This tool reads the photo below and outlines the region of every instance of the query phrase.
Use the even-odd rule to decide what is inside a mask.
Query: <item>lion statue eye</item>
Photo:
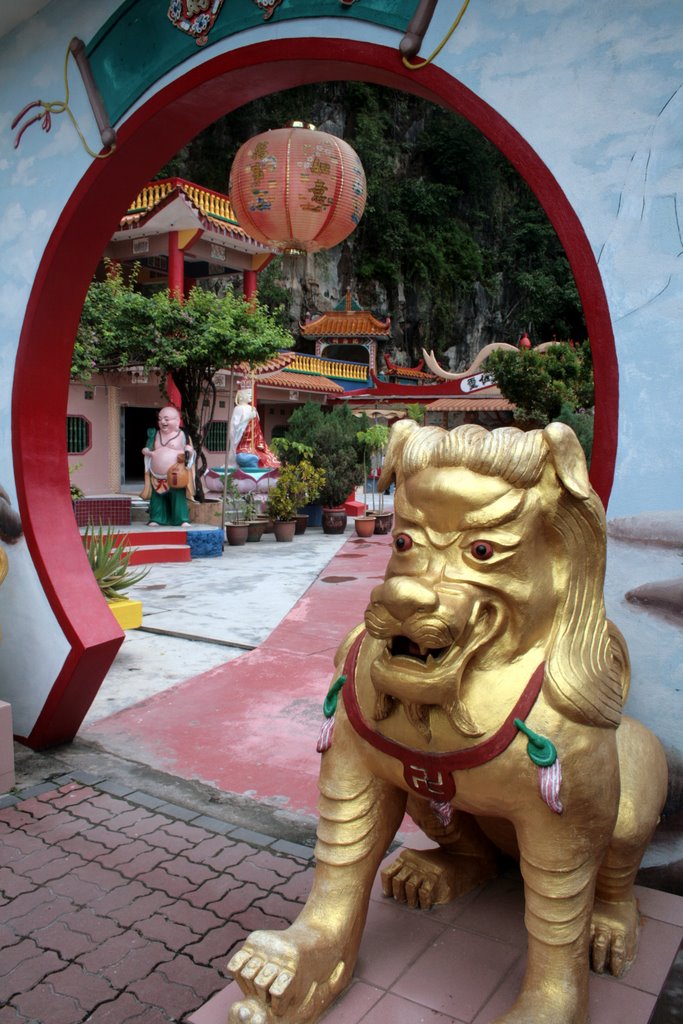
[[[489,560],[495,552],[490,542],[479,540],[472,543],[470,550],[473,557],[478,560],[483,561]]]
[[[395,538],[394,545],[396,550],[400,552],[408,551],[413,545],[412,538],[406,534],[400,534]]]

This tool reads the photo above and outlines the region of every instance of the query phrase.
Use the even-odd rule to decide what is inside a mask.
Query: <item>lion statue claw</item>
[[[303,912],[287,932],[255,932],[229,965],[246,997],[231,1009],[230,1024],[313,1024],[349,982],[357,956],[373,880],[406,810],[436,845],[432,851],[405,851],[381,874],[384,894],[421,909],[446,901],[496,875],[499,854],[518,858],[524,883],[528,940],[527,969],[518,998],[497,1024],[587,1024],[589,969],[621,975],[637,954],[638,911],[632,888],[640,860],[656,826],[667,793],[667,768],[661,744],[642,724],[621,714],[629,683],[629,662],[624,638],[606,616],[604,605],[605,523],[602,505],[590,485],[583,454],[573,431],[560,423],[529,432],[466,425],[449,431],[402,421],[392,429],[380,486],[395,482],[393,548],[383,583],[372,591],[363,626],[351,632],[338,653],[336,678],[325,703],[326,725],[321,733],[320,816],[313,887]]]

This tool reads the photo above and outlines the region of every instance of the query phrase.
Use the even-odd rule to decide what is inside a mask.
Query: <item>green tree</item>
[[[492,372],[500,391],[516,407],[515,418],[519,420],[532,421],[543,427],[554,420],[561,420],[574,428],[589,460],[592,443],[592,433],[594,394],[593,370],[589,343],[585,342],[580,348],[562,342],[538,353],[534,348],[516,352],[493,351],[486,361],[486,370]]]
[[[106,280],[91,285],[85,302],[74,352],[73,374],[84,380],[95,370],[119,369],[132,364],[143,364],[148,370],[159,369],[161,392],[168,398],[167,387],[171,375],[180,394],[185,427],[193,439],[199,458],[198,497],[202,497],[200,478],[207,461],[201,452],[206,429],[215,412],[216,390],[213,377],[218,370],[242,363],[259,365],[280,349],[292,347],[293,339],[278,323],[266,307],[230,289],[223,298],[210,290],[194,287],[184,303],[165,290],[148,297],[135,289],[136,273],[126,280],[120,266],[110,264]]]
[[[297,461],[296,446],[307,446],[311,453],[311,461],[315,467],[325,470],[325,483],[319,495],[324,505],[334,507],[341,505],[362,478],[363,444],[356,435],[369,427],[368,416],[355,417],[346,403],[335,406],[331,412],[324,412],[318,403],[307,402],[293,413],[289,421],[286,437],[289,459]]]

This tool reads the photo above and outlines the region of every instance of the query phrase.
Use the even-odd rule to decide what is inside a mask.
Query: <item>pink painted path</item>
[[[259,648],[92,725],[81,733],[85,739],[99,743],[108,750],[187,780],[199,780],[228,793],[249,796],[296,814],[316,815],[319,757],[315,748],[322,716],[322,703],[333,676],[333,660],[336,649],[351,628],[361,622],[372,588],[382,581],[392,538],[378,536],[369,540],[349,539],[287,616]]]

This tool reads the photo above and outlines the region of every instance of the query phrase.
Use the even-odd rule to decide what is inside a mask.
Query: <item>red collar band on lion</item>
[[[441,754],[418,751],[393,741],[376,731],[364,718],[356,695],[355,672],[358,655],[365,635],[364,629],[358,636],[348,652],[344,666],[345,684],[341,690],[348,719],[358,734],[373,747],[401,761],[406,784],[420,796],[436,802],[448,802],[455,796],[456,788],[452,773],[457,770],[470,769],[489,762],[505,751],[519,733],[515,720],[522,720],[529,714],[540,692],[544,678],[545,662],[541,663],[533,673],[517,702],[497,732],[484,741],[459,751]]]

